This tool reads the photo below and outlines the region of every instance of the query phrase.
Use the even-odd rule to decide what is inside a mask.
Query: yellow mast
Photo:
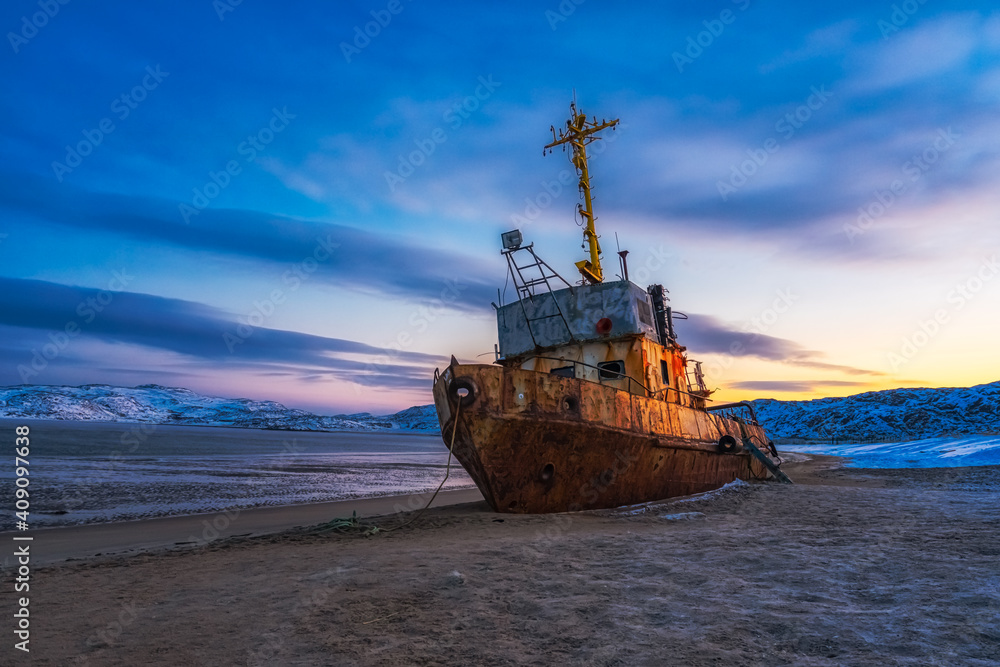
[[[586,147],[590,143],[601,138],[593,135],[599,131],[617,125],[619,119],[597,122],[596,117],[588,122],[585,114],[578,112],[575,101],[570,105],[571,117],[567,122],[565,131],[560,129],[557,136],[555,128],[551,127],[554,141],[544,147],[543,151],[551,152],[552,148],[559,145],[571,144],[573,151],[571,160],[580,175],[579,187],[584,199],[584,205],[578,204],[578,212],[585,221],[584,240],[589,246],[590,260],[580,260],[576,265],[585,280],[593,284],[601,283],[604,279],[600,261],[601,250],[595,228]]]

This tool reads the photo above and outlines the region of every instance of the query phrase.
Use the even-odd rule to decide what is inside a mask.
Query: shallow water
[[[226,428],[17,420],[0,420],[0,438],[9,440],[9,451],[13,451],[16,425],[30,426],[30,526],[39,527],[124,520],[262,506],[284,505],[421,492],[436,488],[444,476],[448,453],[440,436],[394,432],[328,433],[250,430]],[[472,487],[473,482],[454,459],[446,489]],[[12,457],[0,471],[0,484],[11,489],[14,473]],[[0,514],[0,531],[14,528],[13,507]]]
[[[994,465],[1000,464],[1000,436],[968,436],[956,438],[936,438],[914,441],[866,444],[796,444],[782,445],[779,450],[840,456],[849,458],[848,467],[863,468],[937,468]]]

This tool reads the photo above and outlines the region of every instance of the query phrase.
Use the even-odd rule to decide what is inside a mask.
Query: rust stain
[[[766,444],[767,437],[762,428],[684,405],[623,391],[614,387],[527,370],[493,365],[455,365],[451,366],[434,381],[434,396],[443,432],[450,435],[458,400],[463,400],[454,449],[455,456],[467,470],[492,508],[497,512],[543,513],[614,507],[712,490],[732,480],[764,477],[766,470],[746,453],[727,454],[719,452],[718,441],[726,433],[739,441],[748,436]],[[461,399],[449,389],[456,378],[472,385],[471,396]]]

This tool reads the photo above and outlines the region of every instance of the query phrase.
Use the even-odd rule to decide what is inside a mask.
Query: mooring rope
[[[462,397],[459,395],[453,426],[453,431],[449,447],[449,454],[446,466],[446,472],[445,476],[425,506],[406,522],[398,526],[388,529],[386,529],[382,532],[390,532],[404,527],[412,523],[422,515],[430,506],[450,476],[450,468],[453,456],[453,451],[462,401]]]
[[[430,506],[450,476],[450,469],[453,456],[453,450],[457,432],[458,419],[461,407],[461,397],[459,397],[458,406],[455,414],[453,430],[451,438],[445,476],[425,506],[406,522],[392,528],[382,529],[377,526],[362,524],[358,518],[356,510],[350,518],[336,518],[310,531],[322,534],[329,532],[345,533],[350,532],[360,532],[366,536],[389,532],[402,528],[412,523],[422,515]]]

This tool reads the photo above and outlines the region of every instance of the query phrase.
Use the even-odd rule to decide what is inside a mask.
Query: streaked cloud
[[[112,233],[141,243],[170,245],[193,251],[243,257],[276,264],[316,261],[315,279],[337,285],[384,292],[420,300],[440,300],[441,293],[458,283],[462,284],[448,304],[457,309],[480,309],[487,307],[496,290],[483,278],[479,265],[472,257],[414,244],[388,235],[341,224],[310,221],[256,211],[206,208],[185,223],[179,211],[180,202],[87,191],[54,183],[48,179],[9,173],[0,178],[0,205],[57,225],[87,231]]]
[[[760,333],[739,330],[728,326],[715,317],[701,314],[689,314],[687,320],[675,320],[675,326],[684,344],[696,354],[720,354],[735,357],[743,356],[778,362],[794,366],[859,375],[882,376],[882,372],[829,363],[825,361],[823,353],[806,349],[796,342]]]
[[[859,382],[824,380],[817,380],[813,381],[744,381],[732,383],[730,387],[738,389],[759,392],[802,393],[809,393],[829,388],[847,388],[868,386],[867,383]]]
[[[370,386],[409,388],[426,385],[435,365],[445,365],[448,358],[414,351],[379,348],[360,342],[254,326],[219,310],[201,304],[120,290],[116,284],[107,290],[96,290],[32,280],[0,278],[0,326],[6,327],[9,337],[0,367],[0,383],[50,383],[63,363],[87,363],[106,368],[123,370],[113,359],[87,357],[87,343],[98,342],[173,353],[191,364],[210,364],[219,374],[237,369],[291,375],[307,380],[312,375]]]

